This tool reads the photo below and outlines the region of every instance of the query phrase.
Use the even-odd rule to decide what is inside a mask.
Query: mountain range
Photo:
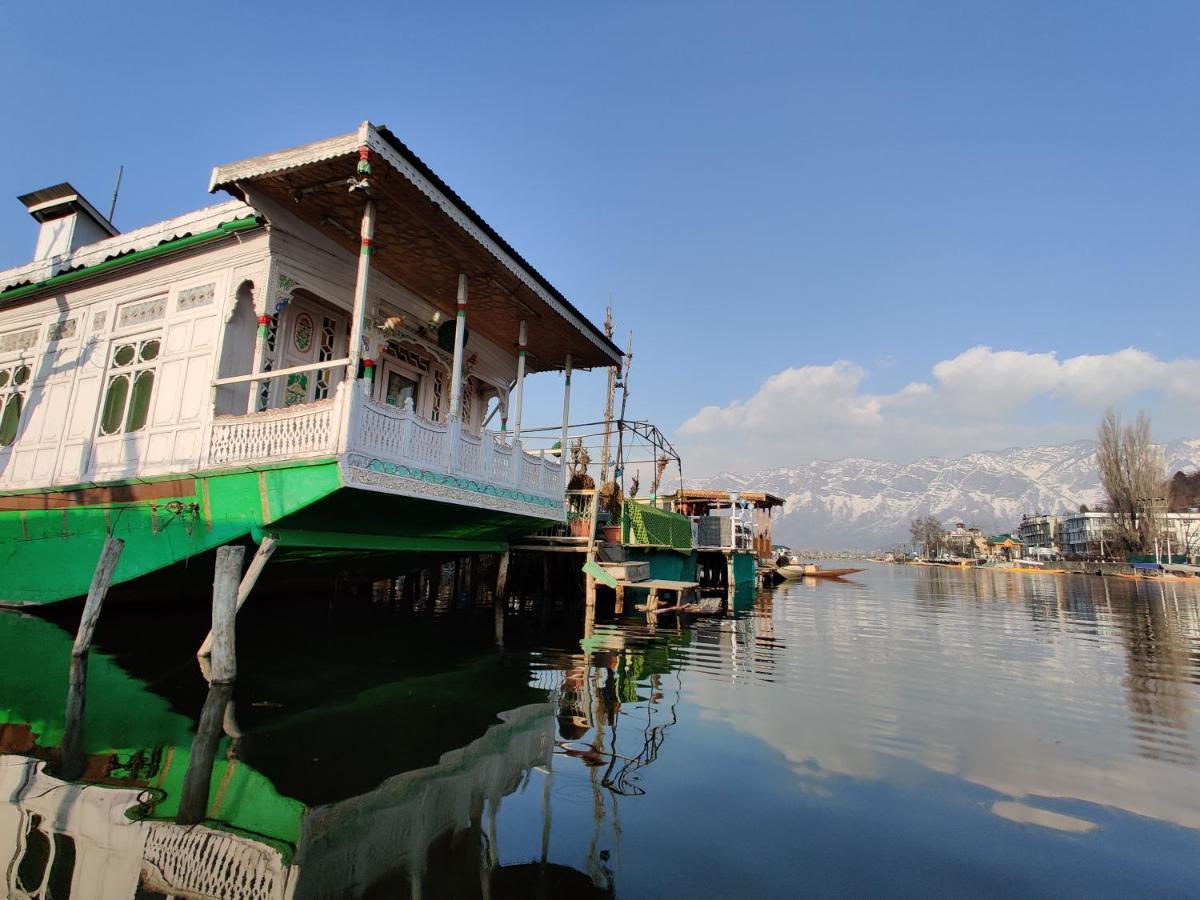
[[[948,526],[959,520],[992,533],[1014,530],[1024,513],[1057,513],[1077,510],[1081,504],[1097,506],[1104,500],[1097,469],[1095,441],[1082,440],[1060,445],[978,452],[954,459],[924,458],[904,465],[869,459],[816,460],[797,466],[771,469],[745,474],[727,472],[689,482],[690,487],[735,490],[763,490],[786,499],[785,508],[775,514],[774,540],[801,549],[878,549],[909,541],[909,522],[916,516],[932,514]],[[1200,468],[1200,439],[1182,439],[1162,445],[1168,475],[1180,470],[1193,472]]]

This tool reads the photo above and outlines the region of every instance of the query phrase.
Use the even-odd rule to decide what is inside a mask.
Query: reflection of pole
[[[540,860],[543,865],[547,863],[550,843],[552,812],[551,797],[553,777],[552,758],[548,763],[544,777],[542,803],[543,823]]]
[[[203,821],[207,812],[213,764],[222,734],[222,727],[226,708],[232,697],[232,685],[225,683],[214,683],[209,689],[203,706],[184,779],[176,821],[183,825],[193,825]]]
[[[86,763],[83,751],[83,720],[85,708],[88,656],[71,656],[69,675],[69,684],[66,705],[66,722],[62,742],[60,776],[63,780],[72,781],[79,779],[83,775]]]

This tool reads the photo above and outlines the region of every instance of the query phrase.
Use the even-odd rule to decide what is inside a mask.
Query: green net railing
[[[690,552],[692,545],[691,522],[687,517],[634,502],[626,502],[623,506],[622,514],[623,524],[623,542],[632,545],[662,546]]]

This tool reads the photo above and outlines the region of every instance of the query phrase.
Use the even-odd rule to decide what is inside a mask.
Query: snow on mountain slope
[[[1071,511],[1083,503],[1097,506],[1104,496],[1099,485],[1094,442],[1083,440],[1063,445],[975,453],[956,459],[925,458],[904,465],[859,458],[822,461],[746,474],[724,472],[709,478],[689,482],[689,486],[738,490],[766,490],[786,499],[782,517],[777,513],[775,537],[778,542],[813,549],[870,549],[884,547],[908,540],[909,522],[918,515],[934,514],[947,524],[960,520],[994,533],[1014,529],[1024,513]],[[1200,469],[1200,439],[1182,439],[1163,446],[1168,472]]]

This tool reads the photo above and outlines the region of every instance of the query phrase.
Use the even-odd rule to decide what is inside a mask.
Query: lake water
[[[209,692],[192,656],[205,630],[203,604],[115,604],[105,611],[86,673],[70,669],[70,621],[0,614],[0,871],[11,896],[449,897],[1200,896],[1200,590],[1180,583],[874,565],[847,582],[795,583],[741,597],[733,616],[647,623],[638,614],[602,619],[585,640],[571,623],[510,620],[507,651],[490,648],[490,614],[399,615],[385,609],[253,599],[239,619],[240,680],[231,693]],[[85,711],[77,722],[66,714],[69,697]]]

